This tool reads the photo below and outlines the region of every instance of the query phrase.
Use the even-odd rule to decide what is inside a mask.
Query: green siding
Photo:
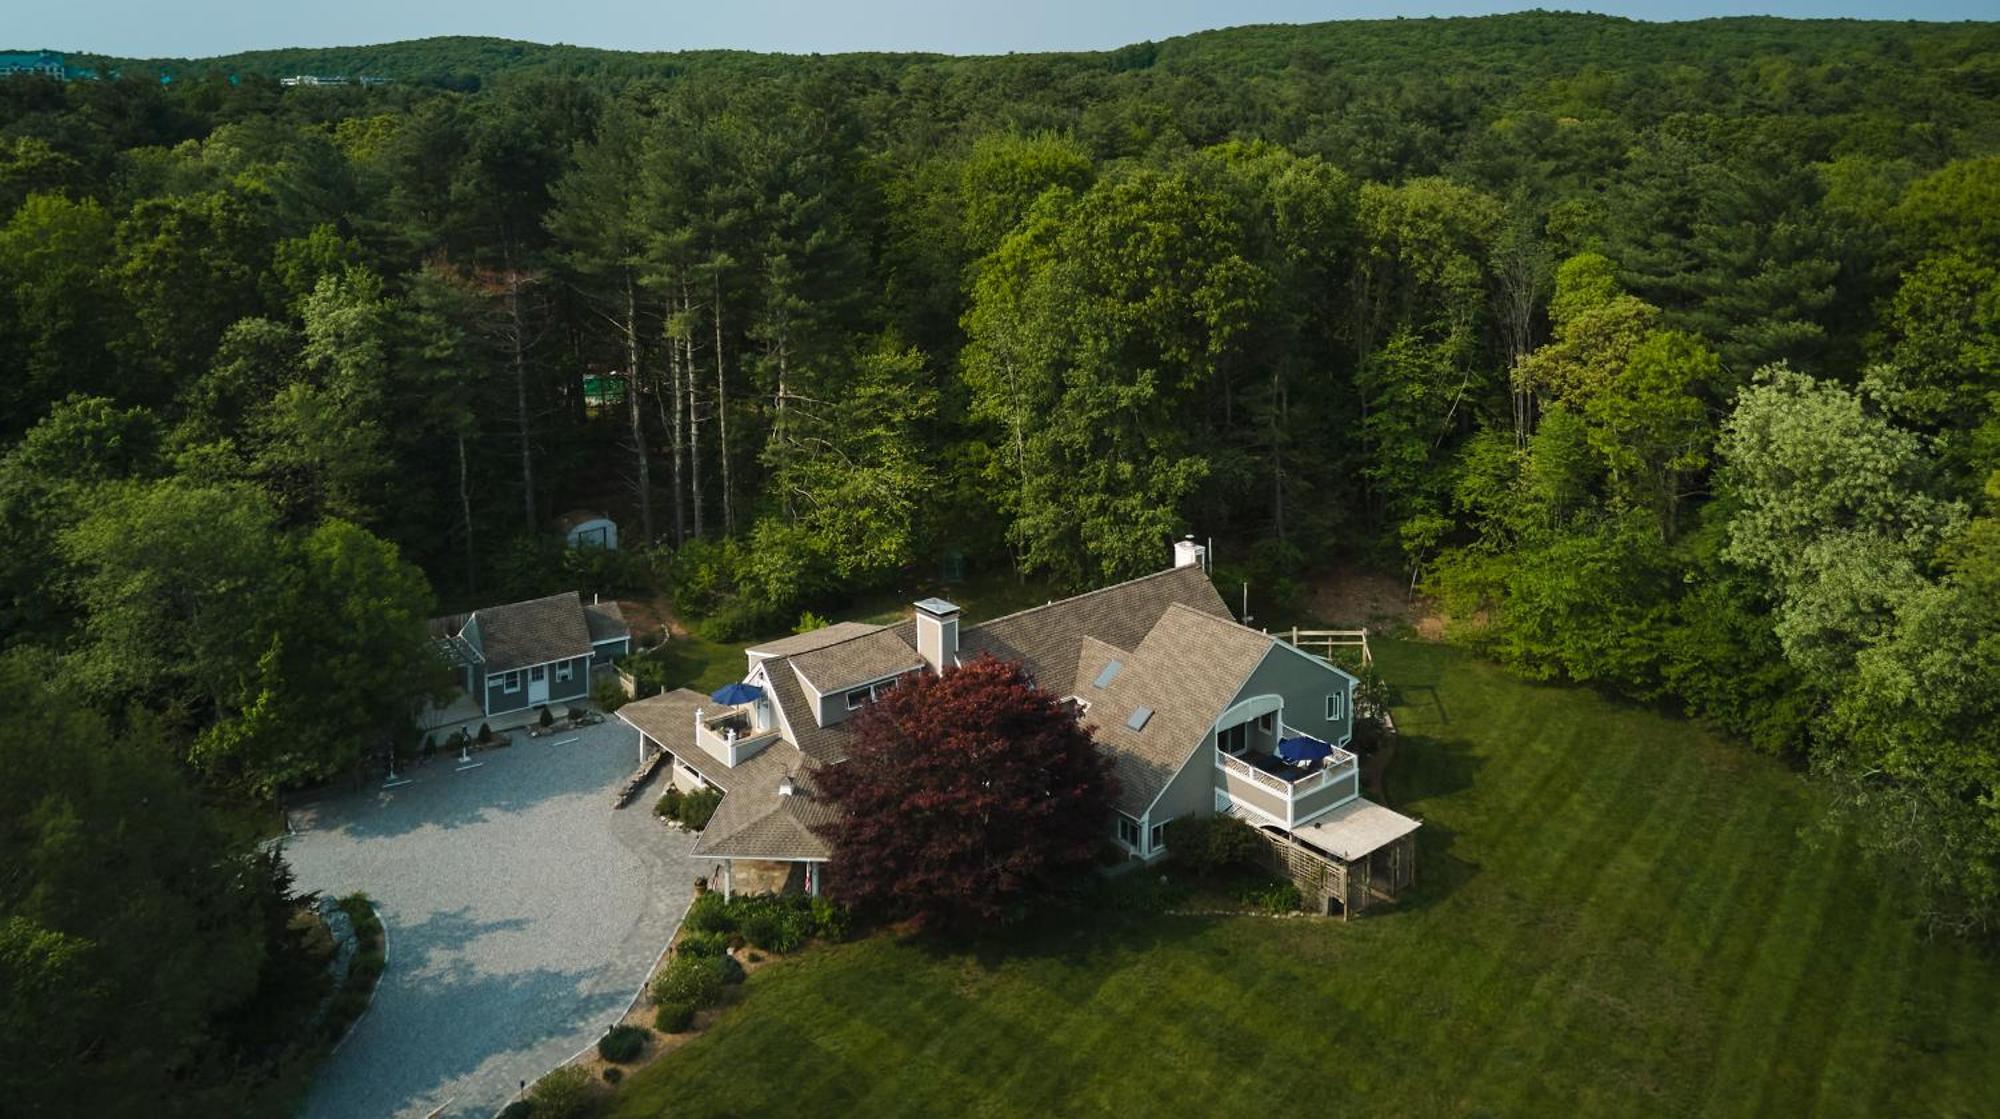
[[[1283,723],[1292,728],[1339,746],[1352,736],[1352,689],[1347,677],[1282,644],[1274,647],[1236,696],[1236,702],[1258,695],[1277,694],[1284,698]],[[1343,695],[1341,718],[1333,721],[1325,719],[1325,696],[1336,692]]]

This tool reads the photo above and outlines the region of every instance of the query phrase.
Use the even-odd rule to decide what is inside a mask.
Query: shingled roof
[[[987,652],[999,659],[1020,661],[1043,688],[1057,691],[1074,680],[1084,637],[1090,637],[1119,648],[1132,649],[1154,628],[1169,605],[1175,603],[1226,620],[1232,616],[1206,575],[1197,565],[1172,569],[1024,611],[962,630],[958,657],[963,662]]]
[[[695,844],[693,855],[759,859],[825,859],[831,853],[826,843],[812,828],[832,822],[838,816],[833,806],[819,796],[810,767],[797,749],[781,742],[766,749],[735,770],[733,783]],[[779,792],[781,780],[788,775],[794,780],[794,795]]]
[[[911,643],[893,629],[884,628],[789,657],[790,664],[811,687],[822,695],[828,695],[921,668],[925,663]]]
[[[1171,603],[1134,650],[1122,657],[1120,671],[1103,689],[1094,686],[1078,667],[1076,694],[1091,704],[1086,717],[1096,741],[1112,753],[1120,790],[1117,807],[1133,816],[1143,814],[1182,767],[1273,646],[1275,639],[1224,618],[1219,618],[1180,603]],[[1098,643],[1090,652],[1099,667],[1115,651]],[[1135,710],[1151,708],[1151,715],[1136,729],[1129,724]]]
[[[463,636],[471,626],[478,640],[470,643],[483,657],[485,672],[500,672],[592,654],[592,631],[580,596],[574,591],[526,601],[481,609],[471,613],[432,619],[428,628],[435,638]]]
[[[796,656],[881,630],[884,626],[854,621],[844,621],[758,645],[748,647],[745,652],[758,657]]]
[[[592,643],[628,638],[631,634],[630,627],[623,617],[622,608],[617,601],[604,601],[584,605],[584,616]]]

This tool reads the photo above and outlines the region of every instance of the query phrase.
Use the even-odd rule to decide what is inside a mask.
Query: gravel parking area
[[[456,757],[441,757],[408,773],[409,785],[332,795],[290,812],[297,834],[285,843],[300,889],[339,895],[362,889],[374,899],[387,928],[388,964],[369,1010],[315,1078],[304,1113],[309,1119],[489,1117],[529,1081],[592,1042],[622,1012],[675,927],[692,894],[691,836],[664,828],[649,815],[650,794],[619,811],[610,808],[613,791],[636,765],[637,733],[617,720],[555,736],[560,745],[518,733],[509,747],[472,755],[479,766],[461,771]]]

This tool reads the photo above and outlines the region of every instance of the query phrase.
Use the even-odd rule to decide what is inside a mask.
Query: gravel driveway
[[[407,774],[410,785],[330,796],[291,811],[298,834],[285,844],[300,889],[339,895],[362,889],[374,899],[387,928],[388,964],[370,1008],[315,1079],[303,1113],[310,1119],[492,1115],[518,1088],[590,1043],[622,1013],[692,897],[691,836],[663,828],[649,816],[650,794],[614,813],[611,794],[636,763],[637,732],[614,720],[555,738],[577,738],[560,746],[516,732],[513,746],[472,756],[479,766],[460,772],[455,758],[440,758]]]

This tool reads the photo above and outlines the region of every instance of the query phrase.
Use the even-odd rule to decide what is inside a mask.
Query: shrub
[[[637,1027],[626,1025],[619,1025],[611,1028],[598,1042],[598,1053],[604,1060],[616,1063],[627,1063],[634,1060],[644,1051],[647,1039],[646,1031]]]
[[[1296,885],[1287,880],[1270,880],[1247,884],[1239,891],[1239,898],[1243,903],[1270,913],[1294,912],[1302,908],[1303,898]]]
[[[721,800],[721,794],[711,789],[705,789],[685,795],[681,805],[679,820],[691,830],[699,831],[706,827]]]
[[[712,1006],[720,999],[724,985],[724,975],[717,965],[729,957],[713,958],[683,956],[675,958],[653,983],[652,993],[657,1003],[683,1002],[697,1008]]]
[[[694,1006],[685,1002],[673,1001],[661,1003],[657,1008],[654,1021],[654,1028],[663,1034],[673,1034],[683,1032],[691,1026],[696,1010]]]
[[[591,1078],[584,1069],[573,1065],[553,1070],[536,1082],[529,1091],[533,1107],[532,1114],[536,1119],[573,1119],[586,1114],[591,1102]]]
[[[730,904],[718,892],[710,891],[699,895],[691,906],[683,922],[684,928],[696,932],[730,933],[736,930],[736,920]]]
[[[1175,859],[1196,874],[1212,874],[1227,867],[1253,865],[1265,842],[1251,826],[1240,819],[1228,816],[1179,817],[1168,823],[1166,842]]]
[[[548,705],[545,704],[540,707],[538,719],[539,726],[545,730],[553,726],[554,719],[553,715]]]
[[[462,752],[469,743],[469,739],[462,729],[453,732],[447,741],[447,749],[453,752]]]
[[[609,1084],[616,1085],[622,1081],[624,1070],[614,1065],[603,1068],[602,1075],[603,1079]]]
[[[491,741],[493,735],[489,724],[483,721],[478,730],[476,739],[479,744],[483,745]]]
[[[717,932],[689,931],[683,933],[675,948],[678,955],[714,958],[726,954],[728,947],[726,933]]]
[[[534,1114],[533,1103],[528,1100],[517,1100],[510,1104],[500,1112],[496,1119],[527,1119]]]
[[[350,965],[349,972],[350,977],[372,981],[380,976],[386,965],[385,955],[380,950],[366,950],[357,953]]]
[[[810,610],[805,610],[800,615],[794,630],[794,634],[803,634],[828,627],[831,623],[827,618]]]
[[[676,787],[669,785],[656,804],[655,813],[663,819],[674,820],[679,819],[682,804],[685,798],[684,794]]]
[[[741,925],[743,935],[748,943],[757,947],[782,954],[796,949],[797,945],[786,936],[783,920],[779,913],[765,906],[746,914]]]
[[[808,908],[812,919],[814,935],[829,942],[845,941],[851,930],[851,915],[846,908],[823,897],[812,897]]]
[[[425,734],[420,749],[420,755],[426,759],[434,757],[437,752],[437,745],[433,735]]]
[[[594,675],[590,695],[592,701],[597,707],[606,712],[614,712],[629,700],[622,685],[613,673],[606,671]]]

